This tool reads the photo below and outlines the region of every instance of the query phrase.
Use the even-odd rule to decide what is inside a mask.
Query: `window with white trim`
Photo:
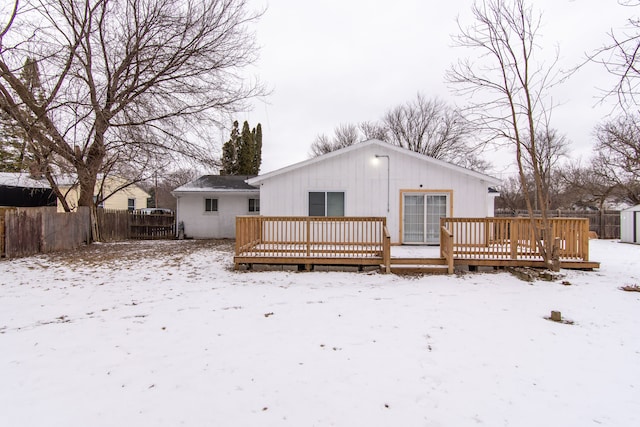
[[[135,209],[135,199],[133,198],[128,198],[128,210],[130,211],[134,211]]]
[[[260,212],[260,199],[249,199],[248,204],[249,202],[248,210],[249,212],[256,213]]]
[[[205,198],[205,209],[204,207],[205,212],[217,212],[218,210],[218,199],[214,198]]]

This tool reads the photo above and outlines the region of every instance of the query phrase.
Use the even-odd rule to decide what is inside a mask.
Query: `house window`
[[[212,198],[205,198],[205,212],[217,212],[218,210],[218,199]]]
[[[260,212],[260,199],[249,199],[249,212]]]
[[[309,192],[309,216],[344,216],[344,192]]]
[[[135,199],[133,198],[128,198],[128,210],[131,211],[135,210]]]

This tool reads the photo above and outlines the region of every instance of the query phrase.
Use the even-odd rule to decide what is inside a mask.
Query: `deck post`
[[[582,222],[582,245],[580,251],[582,258],[585,262],[589,262],[589,220],[585,218]]]
[[[391,273],[391,259],[390,238],[390,234],[385,224],[383,227],[383,257],[384,273]]]
[[[445,258],[447,262],[447,270],[448,274],[453,274],[454,270],[453,242],[453,236],[445,226],[441,226],[440,235],[440,249],[441,257]]]
[[[518,239],[519,239],[518,232],[518,225],[516,220],[510,220],[510,234],[509,238],[511,253],[511,259],[515,260],[517,259]]]

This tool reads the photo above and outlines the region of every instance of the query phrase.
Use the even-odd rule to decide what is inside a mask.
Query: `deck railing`
[[[537,260],[542,258],[534,234],[534,230],[529,218],[493,218],[441,218],[441,225],[453,236],[452,249],[454,258],[479,259],[484,258],[522,260]],[[543,239],[557,239],[560,260],[570,260],[589,261],[589,242],[588,238],[589,222],[587,218],[550,218],[551,228],[551,236],[545,236],[541,219],[536,219],[535,225]],[[443,244],[443,239],[446,233],[441,233],[441,247]]]
[[[441,226],[440,235],[441,244],[440,245],[440,253],[441,257],[447,261],[447,270],[448,274],[452,274],[454,270],[454,263],[453,240],[453,236],[445,226]]]
[[[238,216],[236,220],[236,256],[251,257],[270,257],[289,258],[312,257],[345,258],[369,257],[382,259],[384,250],[386,218],[382,217],[294,217]]]

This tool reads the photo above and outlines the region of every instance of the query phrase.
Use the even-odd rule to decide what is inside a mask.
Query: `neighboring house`
[[[122,178],[115,176],[107,176],[102,187],[102,195],[108,198],[99,204],[98,207],[117,210],[127,210],[131,211],[147,207],[147,199],[151,196],[147,192],[135,184],[127,185],[128,181]],[[79,194],[80,189],[74,178],[65,178],[58,183],[61,193],[65,195],[66,200],[72,210],[74,211],[78,204]],[[94,191],[94,200],[102,199],[99,196],[101,182],[103,178],[99,175]],[[64,209],[59,201],[58,204],[58,211],[62,212]]]
[[[0,172],[0,206],[25,207],[56,206],[56,197],[46,179],[43,178],[39,179],[32,178],[29,173],[25,172],[12,173],[6,172]]]
[[[440,217],[482,217],[493,216],[494,198],[500,194],[491,189],[500,183],[498,179],[376,140],[370,140],[249,179],[248,184],[260,187],[261,214],[268,216],[368,216],[386,217],[393,244],[438,244],[440,233]]]
[[[640,244],[640,205],[638,205],[622,210],[620,213],[620,237],[622,242]]]
[[[235,238],[235,218],[239,215],[258,215],[260,211],[260,192],[257,188],[246,183],[248,176],[235,176],[205,175],[176,189],[171,192],[177,200],[176,219],[179,228],[183,225],[185,236],[192,238]]]

